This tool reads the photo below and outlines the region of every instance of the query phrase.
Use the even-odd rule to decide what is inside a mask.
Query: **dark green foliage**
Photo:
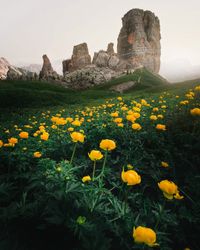
[[[140,244],[135,244],[132,235],[133,227],[144,226],[154,229],[157,235],[158,249],[163,250],[179,250],[189,247],[193,250],[200,249],[199,233],[200,229],[200,134],[199,117],[190,116],[190,109],[199,106],[199,98],[198,93],[189,105],[179,106],[180,100],[185,100],[185,90],[193,86],[193,82],[187,84],[161,87],[156,90],[159,94],[165,87],[169,91],[163,95],[167,106],[166,111],[160,107],[165,103],[158,104],[162,99],[156,92],[152,95],[151,90],[132,92],[123,96],[123,102],[132,108],[131,102],[133,98],[140,102],[140,98],[144,98],[155,107],[159,106],[159,110],[164,116],[160,123],[166,124],[167,128],[165,132],[156,130],[155,126],[159,121],[149,121],[149,116],[153,113],[152,107],[144,106],[137,122],[142,125],[142,130],[133,132],[130,122],[126,121],[125,114],[121,111],[119,103],[115,98],[108,103],[116,103],[112,108],[102,106],[97,113],[93,115],[94,119],[91,123],[85,122],[75,130],[83,129],[86,136],[84,144],[78,143],[73,164],[69,164],[74,146],[67,129],[71,124],[60,126],[56,129],[51,128],[51,116],[58,113],[64,117],[73,117],[77,114],[82,117],[80,106],[74,106],[50,109],[49,111],[40,109],[36,111],[28,109],[1,114],[1,139],[5,142],[12,136],[19,138],[19,143],[12,147],[0,147],[0,250],[67,250],[93,250],[150,249],[150,247]],[[88,152],[93,149],[99,149],[99,142],[107,137],[117,142],[116,150],[109,152],[103,182],[98,179],[85,184],[81,180],[84,175],[91,175],[93,164],[88,157]],[[167,200],[163,195],[157,184],[164,179],[173,180],[178,186],[184,200]],[[134,168],[141,176],[142,180],[141,184],[133,186],[127,186],[121,179],[121,173],[123,166],[127,171],[127,164],[132,164]],[[48,141],[42,141],[33,135],[44,122],[50,136]],[[90,106],[97,102],[89,98],[96,93],[95,99],[104,92],[95,90],[89,90],[81,93],[81,100],[91,100]],[[123,116],[124,128],[118,127],[113,121],[109,113],[119,110],[119,115]],[[20,128],[29,132],[29,139],[20,139],[18,135],[20,131],[16,130],[15,123]],[[61,87],[52,86],[52,91],[58,93],[65,94]],[[97,162],[96,175],[100,174],[103,160]],[[42,157],[38,159],[32,156],[35,151],[42,151]],[[161,168],[161,161],[169,162],[169,168]],[[32,128],[25,128],[25,124],[31,124]],[[181,99],[176,99],[174,95],[180,95]],[[102,90],[110,97],[110,92]],[[22,83],[21,88],[27,88]],[[74,98],[73,91],[70,98]],[[90,117],[86,116],[85,121]],[[99,111],[100,118],[97,117]]]

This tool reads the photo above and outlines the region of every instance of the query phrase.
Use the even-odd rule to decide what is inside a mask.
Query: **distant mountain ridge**
[[[28,65],[20,67],[21,68],[27,71],[39,74],[41,70],[42,66],[43,65],[37,64],[32,64]]]
[[[0,60],[0,80],[2,80],[6,79],[8,70],[10,69],[8,68],[12,65],[7,61],[8,60],[3,57],[1,57]]]

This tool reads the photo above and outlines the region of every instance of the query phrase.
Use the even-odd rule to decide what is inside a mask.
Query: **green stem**
[[[127,214],[126,213],[126,211],[128,203],[128,195],[129,189],[130,187],[126,185],[125,187],[125,191],[124,204],[124,214],[123,215]]]
[[[75,153],[77,145],[77,143],[75,143],[73,151],[70,162],[70,164],[72,164]]]
[[[102,185],[102,184],[104,173],[106,163],[108,152],[107,150],[105,153],[105,155],[104,160],[101,172],[95,179],[99,181],[99,187],[103,186]]]
[[[95,173],[96,165],[96,161],[95,159],[93,166],[93,172],[92,177],[92,181],[94,181]]]
[[[101,173],[102,177],[103,178],[105,167],[108,153],[108,151],[106,151],[104,160]]]

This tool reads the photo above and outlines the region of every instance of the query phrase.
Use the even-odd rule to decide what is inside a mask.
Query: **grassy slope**
[[[166,80],[158,75],[154,74],[150,72],[144,68],[136,70],[133,74],[131,74],[125,75],[115,79],[111,80],[108,82],[102,85],[95,87],[95,89],[102,90],[104,90],[116,85],[127,82],[132,81],[136,82],[137,83],[140,78],[140,84],[137,84],[137,86],[133,87],[132,90],[139,90],[153,87],[167,85],[168,83]]]
[[[36,108],[57,106],[61,106],[69,104],[71,105],[76,104],[83,104],[88,102],[88,99],[95,99],[112,96],[117,95],[104,91],[94,91],[96,90],[88,91],[74,91],[55,84],[48,83],[42,82],[36,82],[8,81],[4,81],[0,83],[0,108],[12,108],[10,109],[17,108]]]
[[[128,92],[122,95],[129,97],[137,96],[135,97],[143,97],[147,96],[152,93],[158,93],[167,90],[184,89],[184,87],[192,86],[196,83],[200,81],[195,80],[182,83],[170,84],[163,79],[156,75],[155,75],[144,69],[138,70],[132,74],[126,75],[110,81],[102,85],[94,87],[88,90],[76,91],[64,88],[60,85],[58,85],[51,83],[40,82],[8,81],[4,81],[0,83],[0,108],[1,112],[19,109],[43,109],[55,107],[63,106],[71,108],[72,105],[82,105],[97,104],[106,98],[114,97],[120,95],[110,90],[110,87],[122,83],[130,81],[135,81],[137,82],[140,77],[140,84],[127,91]]]

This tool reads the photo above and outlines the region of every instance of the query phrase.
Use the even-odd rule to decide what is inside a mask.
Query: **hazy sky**
[[[133,8],[140,8],[153,11],[160,18],[162,40],[161,41],[162,55],[161,59],[163,63],[179,59],[189,60],[193,65],[200,65],[200,0],[98,0],[4,0],[0,0],[0,56],[6,57],[11,63],[42,63],[41,56],[46,53],[52,61],[59,59],[68,59],[71,55],[73,46],[83,42],[87,42],[90,53],[93,57],[93,52],[102,49],[106,49],[108,42],[114,42],[116,47],[117,38],[121,27],[121,19],[126,12]]]

